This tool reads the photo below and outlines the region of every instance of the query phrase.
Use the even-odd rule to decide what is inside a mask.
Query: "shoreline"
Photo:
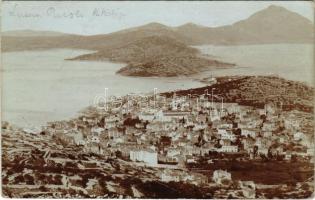
[[[202,88],[212,87],[212,84],[215,88],[217,83],[218,84],[217,80],[220,80],[219,83],[226,82],[228,83],[229,81],[237,79],[240,79],[252,77],[261,78],[259,77],[273,78],[282,80],[295,83],[298,84],[305,85],[303,86],[311,89],[309,90],[314,90],[314,87],[310,86],[305,83],[302,82],[289,80],[278,76],[271,76],[273,75],[265,76],[245,76],[237,75],[233,76],[229,76],[211,77],[198,79],[194,79],[206,85],[203,87],[194,88],[186,89],[181,89],[164,92],[160,92],[156,94],[159,95],[167,95],[175,93],[179,93],[179,94],[184,91],[198,90]],[[45,124],[38,126],[29,126],[28,128],[34,127],[38,128],[39,127],[43,127],[47,126],[47,124],[56,122],[61,121],[68,121],[77,118],[79,114],[83,112],[85,110],[92,107],[96,107],[93,105],[89,105],[89,106],[82,108],[77,111],[76,112],[73,117],[68,118],[59,120],[49,121],[45,122]],[[123,98],[129,95],[142,96],[148,95],[146,96],[148,97],[152,96],[151,92],[146,92],[148,93],[131,93],[124,95],[117,95],[119,96],[112,95],[110,96],[117,97],[121,97]],[[15,125],[17,124],[10,123],[10,121],[1,121],[3,122],[7,122],[11,125],[20,129],[26,128],[25,126]],[[217,102],[220,102],[220,99],[213,99]],[[210,79],[215,79],[215,83],[213,80],[207,80]],[[236,103],[234,102],[227,102],[230,103]]]

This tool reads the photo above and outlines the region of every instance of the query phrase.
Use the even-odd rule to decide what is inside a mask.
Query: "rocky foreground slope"
[[[15,198],[41,198],[45,197],[54,198],[127,198],[212,198],[211,192],[205,193],[206,189],[187,183],[165,183],[160,181],[158,175],[158,169],[140,167],[116,158],[115,156],[111,157],[93,154],[84,152],[81,147],[68,145],[65,146],[55,138],[48,134],[32,135],[27,134],[21,130],[3,125],[2,128],[2,195],[6,197]]]

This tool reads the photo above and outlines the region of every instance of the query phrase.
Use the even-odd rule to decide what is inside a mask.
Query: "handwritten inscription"
[[[70,19],[76,18],[80,18],[84,17],[83,13],[79,10],[69,11],[60,11],[62,12],[58,11],[55,7],[50,7],[46,10],[46,14],[48,17],[61,18],[72,18]]]
[[[74,19],[78,19],[86,17],[109,17],[117,19],[121,19],[126,16],[125,15],[124,13],[120,12],[116,9],[100,8],[95,8],[91,10],[81,10],[77,9],[71,10],[71,8],[67,9],[58,9],[55,7],[49,7],[45,9],[30,11],[25,11],[25,9],[17,4],[9,11],[9,16],[11,17],[24,18],[40,18],[44,17],[61,18]]]
[[[120,12],[118,12],[115,10],[100,8],[95,8],[93,11],[92,15],[95,17],[105,17],[110,16],[120,19],[124,17],[126,15]]]

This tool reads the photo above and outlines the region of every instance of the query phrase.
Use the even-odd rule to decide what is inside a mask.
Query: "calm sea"
[[[125,65],[109,62],[67,61],[63,59],[73,57],[90,52],[83,50],[57,49],[53,50],[41,51],[10,52],[2,54],[3,78],[2,119],[21,126],[36,126],[43,125],[49,121],[67,119],[76,115],[79,110],[93,104],[95,96],[103,95],[106,87],[108,90],[108,95],[125,95],[129,93],[144,93],[153,92],[154,88],[159,92],[180,89],[199,87],[205,85],[194,79],[210,76],[239,75],[278,75],[285,78],[304,82],[311,84],[313,80],[313,45],[305,45],[279,44],[275,45],[220,46],[197,46],[206,55],[216,59],[237,64],[236,68],[210,70],[206,72],[191,77],[167,78],[142,78],[126,77],[115,74],[117,70]]]

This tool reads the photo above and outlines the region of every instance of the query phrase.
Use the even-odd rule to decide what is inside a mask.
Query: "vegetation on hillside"
[[[193,95],[200,95],[205,94],[207,90],[210,96],[213,89],[214,92],[214,101],[221,102],[222,98],[224,102],[238,103],[241,105],[245,105],[263,108],[265,104],[272,103],[280,108],[284,110],[296,110],[313,113],[314,105],[314,88],[302,83],[288,80],[282,78],[271,76],[237,76],[231,77],[230,76],[217,78],[218,82],[215,84],[203,87],[185,90],[176,91],[176,95],[181,96],[190,94]],[[170,96],[174,95],[174,92],[168,92],[163,95]]]

